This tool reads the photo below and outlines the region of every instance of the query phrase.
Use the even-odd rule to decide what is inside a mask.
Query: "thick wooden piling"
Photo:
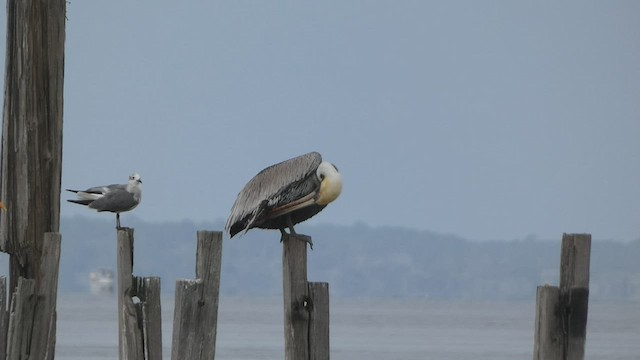
[[[197,231],[196,267],[196,280],[177,280],[176,287],[171,359],[176,360],[210,360],[215,358],[215,349],[217,325],[222,247],[222,232],[204,231]]]
[[[0,194],[8,209],[0,215],[0,250],[9,254],[9,287],[5,294],[12,294],[10,325],[1,341],[10,359],[53,359],[55,347],[56,321],[55,309],[57,288],[58,258],[52,259],[56,267],[50,269],[46,252],[51,250],[43,239],[44,233],[59,232],[62,157],[65,18],[67,0],[7,0],[6,5],[6,38],[4,92],[0,170]],[[15,301],[26,301],[17,305]]]
[[[538,287],[536,302],[536,317],[533,360],[584,360],[584,348],[585,344],[588,307],[590,257],[591,245],[591,234],[564,234],[562,240],[560,274],[560,287],[546,285]]]
[[[283,294],[284,316],[285,360],[304,360],[308,359],[321,360],[329,359],[329,308],[328,283],[308,283],[307,278],[307,243],[291,235],[286,234],[282,236],[283,252]]]
[[[156,277],[141,278],[133,276],[133,249],[134,245],[133,228],[119,228],[117,239],[118,246],[117,248],[118,308],[119,340],[119,360],[162,360],[162,355],[160,288],[160,279]]]

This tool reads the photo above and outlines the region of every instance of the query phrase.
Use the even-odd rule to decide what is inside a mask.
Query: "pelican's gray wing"
[[[247,221],[247,230],[252,223],[251,219],[255,219],[261,210],[281,204],[284,198],[293,196],[286,189],[297,184],[314,173],[322,161],[321,155],[316,152],[311,152],[279,163],[266,168],[260,172],[248,182],[238,196],[232,208],[231,213],[225,226],[225,230],[229,231],[233,225],[240,221]]]
[[[134,194],[121,189],[114,189],[107,192],[101,197],[95,200],[89,204],[89,207],[101,212],[102,211],[106,211],[118,213],[130,210],[136,207],[140,203],[134,196]]]

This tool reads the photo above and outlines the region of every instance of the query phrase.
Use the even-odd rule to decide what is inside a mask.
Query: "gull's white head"
[[[129,185],[136,186],[137,186],[142,183],[140,175],[137,173],[133,173],[133,174],[129,176]]]
[[[323,161],[316,171],[316,175],[321,183],[318,197],[315,204],[322,205],[326,205],[335,200],[340,195],[342,188],[342,182],[341,175],[335,166],[327,161]]]

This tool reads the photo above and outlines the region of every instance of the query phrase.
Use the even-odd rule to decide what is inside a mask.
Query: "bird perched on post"
[[[106,211],[116,213],[116,228],[120,229],[120,213],[132,210],[141,202],[142,182],[139,174],[135,173],[130,176],[127,184],[116,184],[92,187],[85,190],[79,190],[65,189],[77,195],[77,199],[68,201],[74,203],[87,206],[100,212]]]
[[[249,181],[238,195],[226,224],[225,229],[232,237],[241,231],[245,232],[252,228],[273,229],[279,229],[283,236],[286,234],[285,228],[289,228],[289,234],[307,242],[312,246],[310,237],[296,233],[293,226],[308,219],[317,214],[340,195],[342,188],[342,181],[340,173],[334,165],[326,161],[322,161],[321,155],[316,152],[311,152],[265,168]]]

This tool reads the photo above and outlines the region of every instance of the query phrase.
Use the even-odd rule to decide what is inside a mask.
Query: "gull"
[[[79,190],[65,189],[77,195],[77,199],[68,201],[74,203],[87,206],[100,212],[106,211],[116,213],[116,228],[120,230],[120,213],[132,210],[141,202],[142,182],[139,174],[135,173],[130,176],[127,184],[116,184],[92,187],[85,190]]]

